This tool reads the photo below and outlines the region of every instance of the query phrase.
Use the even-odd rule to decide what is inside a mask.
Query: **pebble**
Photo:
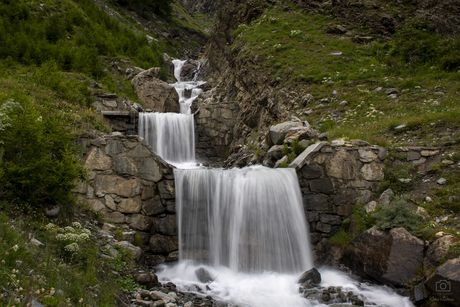
[[[437,180],[437,182],[439,185],[443,185],[446,184],[447,180],[445,178],[441,178]]]

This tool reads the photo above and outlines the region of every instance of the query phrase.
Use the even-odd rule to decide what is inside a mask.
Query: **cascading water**
[[[173,64],[175,65],[174,74],[177,81],[175,84],[169,84],[175,88],[179,96],[180,109],[180,113],[185,114],[191,114],[191,106],[193,102],[198,96],[202,91],[199,86],[205,83],[204,81],[198,81],[197,79],[201,63],[202,62],[197,62],[197,70],[193,77],[193,81],[182,81],[181,76],[182,68],[186,61],[176,60],[172,60]],[[187,98],[187,96],[190,92],[190,97]]]
[[[270,271],[286,273],[301,272],[314,266],[310,257],[308,233],[297,176],[294,169],[271,169],[263,167],[227,170],[215,169],[175,170],[176,204],[178,215],[180,254],[180,260],[190,259],[216,267],[225,266],[236,272],[260,273]]]
[[[298,278],[303,271],[312,267],[312,260],[309,243],[309,236],[298,183],[295,171],[291,169],[271,169],[259,166],[250,168],[229,170],[213,169],[175,169],[176,204],[178,221],[180,262],[174,266],[165,267],[157,276],[163,281],[173,281],[179,290],[194,292],[200,295],[210,295],[233,306],[250,307],[282,307],[327,306],[317,301],[304,298],[299,292]],[[180,76],[185,61],[174,60],[177,83],[172,84],[179,94],[182,114],[168,113],[139,113],[139,133],[161,157],[179,167],[185,167],[183,162],[194,162],[194,124],[190,109],[191,104],[201,91],[194,76],[194,81],[182,82]],[[344,273],[329,269],[320,269],[322,276],[321,287],[341,287],[343,291],[352,291],[357,295],[362,295],[367,306],[376,305],[383,307],[414,307],[408,299],[397,295],[390,288],[360,284]],[[215,279],[210,286],[199,281],[195,271],[199,267],[205,267]],[[190,99],[184,97],[191,91]]]
[[[174,113],[139,113],[139,136],[143,137],[156,153],[170,163],[178,163],[195,162],[195,157],[194,122],[193,115],[180,114]]]

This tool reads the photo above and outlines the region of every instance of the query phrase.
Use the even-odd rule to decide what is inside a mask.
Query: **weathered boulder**
[[[157,230],[162,234],[171,236],[173,235],[177,235],[177,220],[175,215],[169,215],[165,217],[158,220],[156,224]]]
[[[272,126],[269,130],[270,138],[274,145],[282,145],[288,132],[291,128],[298,127],[302,127],[303,125],[302,123],[289,121]]]
[[[113,161],[114,165],[114,169],[118,174],[128,176],[135,176],[137,173],[137,168],[133,160],[128,157],[122,156],[116,156]]]
[[[121,212],[122,213],[140,213],[141,209],[141,202],[139,198],[125,198],[127,199],[122,199],[118,205],[117,206],[117,211]]]
[[[403,228],[396,228],[389,231],[382,231],[374,227],[359,235],[346,248],[343,256],[341,262],[350,268],[352,272],[364,278],[369,278],[382,283],[388,283],[397,286],[401,286],[413,281],[423,264],[424,250],[424,242],[411,234]]]
[[[329,177],[348,180],[352,179],[357,178],[359,171],[359,165],[358,161],[354,157],[354,156],[350,154],[345,150],[339,150],[331,159],[326,160],[326,172]]]
[[[152,109],[157,112],[173,112],[178,113],[180,112],[179,97],[175,89],[165,82],[158,80],[160,68],[151,68],[151,69],[144,71],[137,75],[132,79],[131,83],[136,93],[146,109]]]
[[[309,140],[315,139],[318,135],[317,131],[312,128],[311,126],[306,126],[308,127],[297,127],[291,128],[287,131],[284,142],[290,144],[294,141]]]
[[[361,169],[361,173],[364,179],[370,181],[379,181],[384,179],[384,165],[380,163],[375,162],[371,162],[373,163],[365,164]]]
[[[142,211],[144,214],[149,216],[158,214],[162,213],[166,210],[159,197],[156,197],[143,202],[142,207]]]
[[[427,275],[431,274],[433,269],[437,267],[445,257],[450,247],[458,243],[459,240],[453,235],[447,235],[438,239],[432,244],[429,247],[426,252],[424,264],[425,274]]]
[[[141,214],[132,214],[134,215],[130,215],[126,218],[128,223],[131,228],[136,230],[149,232],[150,231],[153,224],[153,222],[151,218],[143,215]]]
[[[97,147],[93,147],[89,152],[87,155],[86,161],[85,162],[84,167],[91,170],[107,170],[111,168],[112,162],[110,157],[105,154],[102,150]]]
[[[382,205],[389,205],[393,198],[394,194],[392,190],[392,189],[388,188],[390,189],[385,190],[381,195],[379,199],[379,203]]]
[[[458,258],[449,260],[445,263],[437,268],[433,274],[428,278],[425,284],[433,293],[432,294],[436,300],[456,306],[460,306],[460,258]]]

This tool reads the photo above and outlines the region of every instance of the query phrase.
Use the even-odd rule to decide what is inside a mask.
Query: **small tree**
[[[407,202],[403,199],[396,199],[388,205],[382,207],[371,215],[376,221],[376,226],[380,229],[384,230],[389,229],[400,227],[404,228],[411,233],[415,234],[417,230],[420,225],[419,217],[408,209]]]

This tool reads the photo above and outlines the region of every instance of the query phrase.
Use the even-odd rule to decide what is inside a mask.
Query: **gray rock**
[[[121,175],[131,176],[135,176],[137,173],[137,168],[134,162],[130,158],[122,156],[115,156],[113,160],[115,173],[116,172]]]
[[[309,127],[298,127],[290,128],[287,132],[284,141],[285,143],[290,144],[294,141],[309,140],[315,139],[318,135],[318,133],[312,127],[308,126]]]
[[[283,151],[284,146],[282,145],[274,145],[268,150],[267,154],[270,159],[274,161],[276,161],[280,159],[284,156]]]
[[[26,297],[25,301],[25,305],[23,306],[30,307],[44,307],[34,296],[30,295],[31,296]]]
[[[321,275],[317,269],[315,268],[311,268],[313,269],[308,270],[303,273],[302,274],[297,282],[297,283],[302,284],[307,282],[310,281],[314,284],[320,284],[322,279],[321,280]]]
[[[331,158],[326,161],[326,172],[327,176],[339,179],[351,180],[358,177],[359,171],[359,165],[354,156],[350,154],[345,150],[340,150]]]
[[[303,126],[304,125],[302,123],[294,122],[289,121],[291,122],[286,122],[271,126],[269,130],[270,138],[274,145],[282,145],[287,133],[290,128],[299,127]]]
[[[126,219],[125,215],[119,212],[107,212],[101,211],[103,212],[102,215],[103,217],[107,222],[114,223],[118,224],[125,223]]]
[[[361,173],[364,179],[370,181],[379,181],[384,179],[384,165],[380,163],[375,162],[371,162],[373,163],[365,164],[361,169]]]
[[[314,98],[313,95],[309,94],[306,94],[302,99],[302,105],[305,106],[312,102],[313,100],[314,102]]]
[[[203,267],[201,267],[197,269],[196,268],[195,273],[197,277],[200,282],[205,283],[212,282],[214,279],[211,275],[208,270],[207,270]]]
[[[289,159],[287,155],[284,156],[284,157],[275,162],[274,168],[278,168],[281,164],[286,163],[288,163]]]
[[[158,164],[153,159],[149,158],[145,159],[143,159],[140,164],[140,175],[142,179],[157,182],[162,179],[162,175]]]
[[[448,182],[447,181],[445,178],[441,178],[437,180],[437,183],[440,185],[444,185]]]
[[[435,268],[444,260],[450,248],[451,247],[457,244],[459,240],[455,236],[451,235],[447,235],[438,239],[432,244],[428,248],[426,252],[424,263],[425,275],[430,275]]]
[[[132,79],[131,83],[135,91],[139,98],[143,103],[145,108],[149,109],[153,109],[157,112],[171,112],[178,113],[180,112],[179,101],[179,97],[176,90],[168,84],[158,79],[160,70],[160,68],[152,68],[137,75]]]
[[[154,234],[156,235],[151,236],[149,242],[150,249],[152,253],[169,253],[178,250],[178,238],[174,236],[165,236],[158,234]]]
[[[395,94],[397,94],[401,92],[397,89],[395,88],[391,88],[384,91],[384,93],[388,95]]]
[[[111,158],[104,153],[101,149],[97,147],[93,147],[89,152],[87,155],[86,161],[85,162],[84,167],[91,170],[107,170],[111,168],[112,164]]]
[[[154,301],[158,301],[161,300],[165,303],[173,302],[174,304],[176,301],[176,300],[170,296],[162,292],[158,291],[151,291],[149,294],[151,299]]]
[[[341,261],[345,265],[351,269],[353,273],[361,277],[373,279],[385,284],[391,284],[397,286],[402,286],[413,281],[416,277],[423,263],[424,253],[424,242],[412,235],[403,228],[396,228],[389,231],[381,231],[374,227],[361,234],[350,243],[346,248]]]
[[[172,180],[163,180],[158,183],[158,186],[161,198],[166,199],[171,199],[175,198],[175,192],[174,181]]]
[[[327,214],[323,214],[320,216],[320,220],[323,224],[324,223],[337,226],[342,224],[342,220],[340,216],[336,215]]]
[[[372,150],[360,149],[358,151],[359,155],[359,159],[361,162],[368,163],[374,161],[377,157],[377,156]]]
[[[329,178],[324,178],[320,179],[314,180],[310,182],[310,190],[314,192],[318,192],[326,194],[330,194],[334,193],[335,189],[335,187],[333,181]]]
[[[434,297],[444,298],[443,302],[444,301],[455,306],[460,306],[460,273],[460,258],[458,258],[449,260],[442,265],[437,268],[433,274],[429,276],[425,284],[433,293]]]
[[[157,221],[156,225],[158,232],[165,235],[172,236],[177,235],[177,220],[175,215],[167,215],[166,217],[162,218]]]
[[[131,228],[137,230],[141,231],[148,232],[151,230],[153,224],[153,220],[149,217],[139,214],[132,214],[127,217],[127,222]]]
[[[158,281],[158,277],[152,272],[143,271],[139,271],[132,274],[133,279],[139,284],[144,286],[148,289],[155,287],[161,287],[161,283]],[[144,294],[144,295],[141,294],[142,298],[143,297],[147,296]],[[150,297],[148,292],[146,294]]]
[[[328,140],[328,138],[327,133],[321,133],[320,135],[319,133],[318,139],[321,140]]]
[[[368,214],[369,213],[372,212],[376,210],[377,206],[378,205],[376,201],[372,201],[368,203],[364,206],[364,208]]]
[[[399,125],[395,127],[394,126],[394,130],[401,130],[407,127],[406,126],[405,124],[400,124],[402,125]]]
[[[426,288],[424,284],[419,284],[414,287],[411,297],[412,302],[418,306],[425,302],[428,298],[431,292]]]
[[[407,159],[407,161],[411,161],[420,159],[421,157],[420,153],[418,152],[412,151],[408,154]]]
[[[105,147],[105,151],[107,155],[115,155],[121,153],[121,142],[117,140],[113,140],[115,141],[109,141],[108,145]]]
[[[140,213],[142,204],[139,198],[125,198],[127,199],[122,199],[120,203],[117,206],[117,211],[124,213],[130,214],[135,213]]]
[[[89,208],[95,212],[99,212],[104,209],[106,208],[104,204],[100,201],[96,199],[91,199],[87,200],[89,207]]]
[[[344,106],[348,105],[348,102],[347,101],[343,101],[339,103],[340,106]]]
[[[112,197],[108,195],[105,195],[105,206],[111,210],[116,211],[116,205]]]
[[[379,199],[379,203],[382,205],[389,205],[392,200],[394,196],[394,195],[393,191],[389,188],[390,189],[385,190],[381,195]]]
[[[46,216],[49,217],[57,217],[60,211],[60,207],[59,205],[55,205],[50,207],[45,207],[44,211]]]
[[[159,197],[155,197],[155,198],[150,199],[142,203],[142,212],[146,215],[150,216],[155,215],[162,213],[166,210]]]
[[[331,225],[320,222],[319,221],[316,225],[316,230],[317,230],[324,233],[330,233],[332,229]]]

